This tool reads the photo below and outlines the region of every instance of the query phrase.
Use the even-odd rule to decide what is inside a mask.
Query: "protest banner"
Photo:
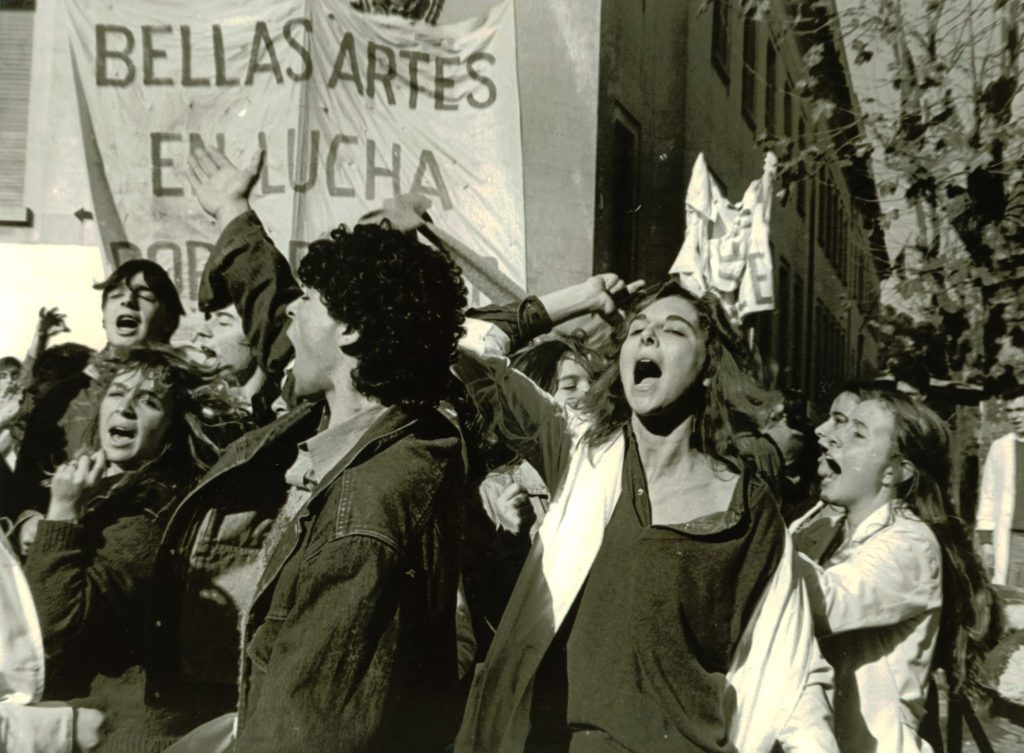
[[[264,168],[253,190],[252,204],[276,244],[294,264],[311,241],[339,223],[354,224],[361,215],[400,193],[417,192],[430,198],[432,222],[494,264],[473,266],[474,273],[488,276],[486,289],[515,295],[525,283],[522,159],[513,3],[507,0],[479,18],[441,27],[399,17],[360,13],[339,0],[249,0],[111,3],[99,0],[69,0],[70,45],[92,193],[107,262],[112,266],[136,255],[154,259],[169,269],[187,305],[194,304],[201,271],[218,233],[192,196],[185,174],[189,152],[199,144],[220,148],[235,164],[245,164],[256,149],[265,150]]]

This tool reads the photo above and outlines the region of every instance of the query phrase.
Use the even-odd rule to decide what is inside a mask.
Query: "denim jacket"
[[[304,406],[233,444],[196,490],[179,507],[167,530],[161,554],[164,583],[163,614],[155,619],[162,672],[151,672],[153,701],[184,710],[192,724],[222,712],[238,678],[238,749],[248,751],[300,749],[310,751],[381,750],[408,751],[441,749],[453,736],[458,709],[452,706],[457,680],[454,621],[463,466],[459,436],[453,424],[438,411],[389,408],[350,451],[320,482],[273,551],[262,575],[257,570],[261,545],[288,493],[283,471],[295,460],[297,443],[315,433],[319,410]],[[242,613],[240,673],[230,672],[228,662],[239,657],[235,615]]]

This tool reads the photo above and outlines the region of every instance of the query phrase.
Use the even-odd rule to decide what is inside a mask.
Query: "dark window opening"
[[[617,113],[613,124],[613,149],[612,156],[610,217],[611,225],[611,244],[610,254],[611,270],[628,280],[636,277],[636,213],[638,201],[638,139],[635,129],[624,118],[622,113]]]
[[[725,83],[729,83],[729,49],[730,45],[729,24],[729,0],[713,0],[712,7],[712,34],[711,57],[712,65]]]
[[[757,25],[752,12],[744,16],[743,29],[743,67],[741,79],[741,112],[750,127],[754,128],[755,116],[755,87],[757,72]]]

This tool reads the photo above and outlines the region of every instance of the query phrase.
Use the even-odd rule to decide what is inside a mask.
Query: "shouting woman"
[[[50,480],[50,503],[29,550],[25,570],[39,615],[47,659],[47,696],[53,698],[90,697],[90,702],[106,712],[113,733],[108,742],[131,729],[141,735],[144,684],[141,664],[147,633],[151,573],[164,522],[172,504],[217,454],[205,430],[238,415],[220,378],[201,370],[169,345],[135,349],[111,366],[115,374],[98,407],[95,451],[59,466]]]
[[[517,445],[533,437],[529,459],[551,488],[552,502],[484,662],[478,666],[456,746],[459,753],[567,749],[573,753],[768,750],[779,740],[787,750],[835,751],[825,690],[832,673],[818,653],[804,591],[794,576],[791,547],[773,490],[775,481],[761,472],[762,442],[750,434],[764,403],[757,387],[741,367],[747,355],[714,297],[696,298],[671,282],[646,295],[619,326],[619,358],[591,389],[578,412],[561,407],[498,354],[526,332],[499,331],[483,322],[468,322],[467,350],[456,369],[482,411],[491,413],[498,432]],[[521,318],[551,324],[588,312],[616,313],[615,295],[633,291],[614,275],[600,275],[582,284],[520,305]],[[562,731],[538,724],[540,705],[562,707]],[[549,687],[560,676],[564,687]]]
[[[944,669],[951,696],[967,693],[976,679],[981,657],[998,635],[998,612],[985,572],[968,539],[964,522],[957,518],[945,493],[949,463],[949,434],[945,424],[929,407],[894,392],[864,392],[858,396],[847,390],[848,399],[819,434],[826,450],[819,465],[822,501],[846,512],[841,534],[818,560],[801,552],[798,568],[806,582],[821,648],[836,670],[835,725],[841,751],[907,753],[932,750],[920,732],[930,674],[935,667]]]

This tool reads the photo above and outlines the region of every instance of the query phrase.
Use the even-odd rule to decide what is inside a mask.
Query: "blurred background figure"
[[[775,443],[781,452],[783,463],[783,475],[781,481],[781,501],[783,516],[788,524],[807,512],[816,500],[811,492],[816,476],[817,448],[813,430],[807,415],[806,399],[803,393],[797,390],[784,390],[782,401],[778,402],[769,415],[767,425],[764,431]]]
[[[479,486],[479,505],[471,504],[467,507],[464,536],[463,573],[465,593],[471,617],[478,662],[485,655],[529,551],[532,537],[549,505],[549,491],[539,473],[523,456],[528,448],[499,440],[493,431],[488,431],[483,441],[486,466],[490,472]],[[546,336],[512,355],[510,364],[551,395],[554,405],[573,411],[607,365],[607,360],[586,345],[586,333],[578,329],[567,337],[558,335]]]
[[[976,523],[976,539],[995,584],[1024,587],[1024,385],[1018,385],[1003,394],[1003,405],[1012,430],[993,442],[984,462]]]

